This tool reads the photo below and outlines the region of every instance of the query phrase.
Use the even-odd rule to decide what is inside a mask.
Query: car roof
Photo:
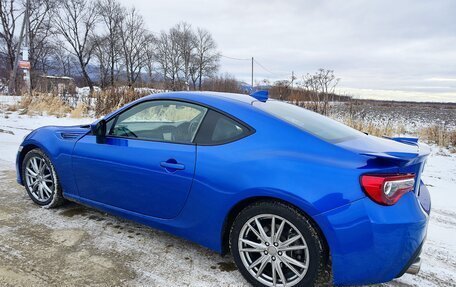
[[[151,100],[181,100],[185,101],[196,102],[224,110],[226,106],[225,103],[237,106],[241,106],[253,108],[252,103],[256,101],[256,99],[247,94],[226,93],[207,91],[199,92],[201,91],[175,91],[171,92],[164,92],[152,94],[145,96],[127,104],[119,109],[105,115],[104,119],[108,120],[117,114],[122,112],[139,103]]]
[[[237,102],[241,103],[250,104],[256,100],[252,97],[246,94],[228,93],[207,91],[181,91],[177,92],[167,92],[149,95],[142,99],[147,100],[157,98],[168,98],[173,99],[177,98],[182,99],[189,99],[203,101],[203,103],[205,99],[215,99],[219,101],[224,101],[234,103],[232,102]]]

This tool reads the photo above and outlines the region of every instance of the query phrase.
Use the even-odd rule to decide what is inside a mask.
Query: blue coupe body
[[[196,135],[191,139],[178,138],[178,127],[162,127],[158,139],[128,137],[130,132],[107,134],[105,142],[99,143],[90,126],[56,127],[44,127],[34,131],[24,139],[17,157],[18,182],[24,184],[20,166],[27,151],[38,148],[45,152],[54,165],[66,199],[97,208],[183,237],[221,253],[226,252],[229,229],[238,212],[247,205],[262,199],[272,199],[292,205],[301,211],[317,226],[323,237],[331,259],[334,285],[349,285],[385,282],[402,275],[420,251],[426,234],[430,204],[429,193],[420,178],[429,149],[411,138],[380,138],[353,131],[346,131],[325,117],[309,112],[305,115],[309,122],[303,125],[280,115],[282,102],[243,95],[205,92],[173,92],[152,95],[140,99],[104,117],[108,127],[137,106],[158,101],[187,103],[204,110],[205,118],[195,130]],[[359,181],[363,174],[415,174],[415,185],[412,192],[405,193],[396,204],[389,206],[379,204],[367,196]],[[238,123],[235,130],[204,140],[204,132],[211,127],[210,111]],[[343,136],[337,135],[337,130],[342,129]],[[132,125],[143,125],[139,120]]]

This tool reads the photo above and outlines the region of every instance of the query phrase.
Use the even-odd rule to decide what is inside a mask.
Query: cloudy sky
[[[268,71],[259,66],[255,65],[255,80],[267,79],[272,80],[289,78],[292,70],[298,75],[311,73],[319,68],[333,69],[337,76],[341,78],[340,91],[363,96],[372,95],[390,97],[400,96],[409,99],[439,99],[456,101],[456,0],[346,0],[342,1],[298,0],[205,0],[185,1],[121,0],[125,6],[135,6],[144,15],[149,29],[155,32],[168,29],[179,21],[186,21],[194,26],[208,29],[213,35],[222,54],[228,57],[243,58],[255,57]],[[229,73],[250,83],[250,62],[222,58],[221,71]]]

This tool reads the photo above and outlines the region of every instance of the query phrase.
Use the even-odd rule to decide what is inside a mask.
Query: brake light
[[[404,194],[413,190],[415,183],[415,174],[393,175],[384,175],[379,174],[375,175],[361,175],[361,184],[364,191],[372,200],[380,204],[385,205],[394,205]]]

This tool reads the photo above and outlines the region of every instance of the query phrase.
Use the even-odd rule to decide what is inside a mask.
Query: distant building
[[[61,95],[70,94],[75,94],[76,90],[75,80],[71,77],[61,76],[56,76],[42,75],[37,77],[36,81],[34,84],[36,91],[43,93],[57,93]]]

